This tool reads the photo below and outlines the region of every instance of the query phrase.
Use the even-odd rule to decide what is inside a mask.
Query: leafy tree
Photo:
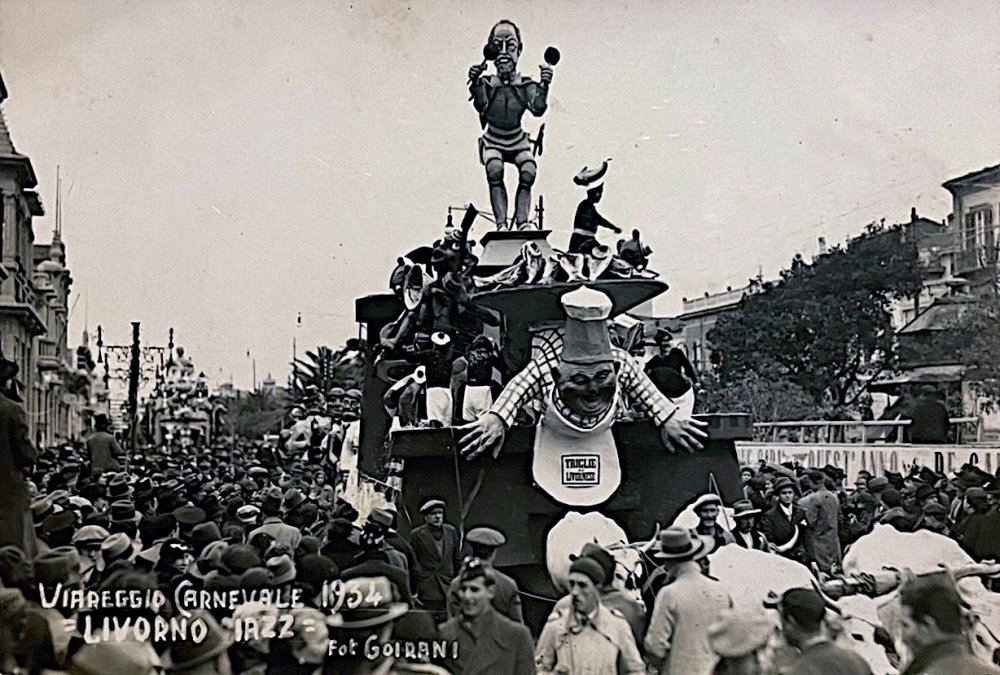
[[[868,375],[895,364],[894,337],[889,310],[893,301],[916,294],[921,289],[921,270],[915,244],[905,238],[902,226],[887,227],[873,224],[860,236],[806,263],[799,255],[776,282],[754,282],[736,311],[721,318],[708,336],[721,387],[739,386],[752,377],[765,381],[794,384],[812,398],[817,408],[842,407]]]
[[[966,367],[965,377],[977,392],[991,399],[994,408],[1000,400],[1000,295],[992,289],[963,314],[956,325],[956,334],[954,340],[960,362]]]
[[[697,398],[698,412],[732,412],[749,413],[754,422],[764,422],[809,419],[820,416],[813,398],[798,385],[788,380],[779,380],[767,379],[755,372],[749,372],[740,381],[728,386],[721,385],[717,379],[710,375],[703,376],[701,383],[702,388]]]
[[[286,404],[284,392],[255,391],[247,393],[243,393],[235,400],[230,403],[226,417],[228,424],[236,435],[248,439],[260,439],[266,434],[275,434],[280,432],[284,419]]]

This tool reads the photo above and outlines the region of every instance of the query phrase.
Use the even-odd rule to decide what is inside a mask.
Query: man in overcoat
[[[425,524],[414,529],[411,534],[411,545],[417,560],[417,577],[416,586],[418,598],[425,608],[434,613],[442,619],[446,618],[446,607],[448,588],[461,565],[461,554],[459,536],[455,527],[444,522],[445,501],[430,498],[420,509],[425,519]]]

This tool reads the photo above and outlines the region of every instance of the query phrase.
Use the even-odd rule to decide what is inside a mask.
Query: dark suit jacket
[[[463,625],[461,616],[453,617],[439,627],[441,639],[458,642],[458,659],[447,664],[449,670],[456,675],[532,675],[536,673],[533,642],[527,627],[501,616],[490,607],[471,629]]]
[[[37,460],[37,453],[29,438],[25,414],[21,406],[0,394],[0,546],[13,545],[23,550],[34,547],[33,533],[29,516],[30,497],[23,472]],[[34,555],[34,550],[27,550],[29,557]]]
[[[103,431],[97,431],[86,440],[86,449],[91,465],[91,470],[95,473],[100,473],[108,471],[116,471],[120,469],[119,457],[123,456],[123,451],[113,435]]]
[[[770,543],[778,547],[786,546],[796,534],[797,525],[788,519],[777,503],[765,513],[761,522],[761,531]],[[803,534],[799,527],[798,540],[794,547],[781,555],[799,560],[803,551]],[[793,519],[798,520],[801,516],[795,507],[793,507]]]
[[[495,580],[495,590],[491,605],[500,615],[518,623],[523,623],[521,600],[516,583],[511,577],[493,568],[493,572]],[[457,617],[461,611],[460,588],[460,581],[457,576],[451,583],[449,587],[447,611],[449,618]]]
[[[444,524],[443,529],[442,547],[440,551],[430,528],[426,525],[419,526],[412,531],[410,540],[418,565],[416,573],[416,582],[417,594],[422,602],[439,604],[443,606],[446,600],[448,588],[461,565],[460,546],[458,532],[452,525]]]
[[[872,671],[866,661],[857,654],[834,645],[828,642],[824,642],[806,648],[799,657],[791,665],[787,671],[782,671],[782,675],[871,675]]]

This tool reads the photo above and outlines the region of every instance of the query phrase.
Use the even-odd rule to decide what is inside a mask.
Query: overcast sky
[[[64,233],[77,301],[70,334],[78,341],[87,307],[91,331],[100,322],[110,342],[127,342],[130,321],[142,320],[144,341],[165,345],[168,326],[207,374],[250,386],[252,352],[259,376],[285,377],[295,334],[301,346],[335,345],[354,334],[353,298],[384,291],[395,257],[440,235],[448,206],[472,202],[488,213],[489,201],[476,150],[479,122],[467,98],[466,77],[496,19],[510,18],[520,25],[525,45],[519,69],[536,79],[545,46],[558,45],[564,58],[555,69],[536,193],[544,193],[552,244],[565,246],[578,198],[570,179],[584,165],[614,158],[600,211],[623,228],[639,227],[655,252],[652,264],[672,287],[656,309],[677,314],[681,298],[743,284],[760,269],[774,275],[797,252],[814,253],[818,236],[839,242],[874,219],[906,220],[911,206],[938,220],[951,211],[943,180],[1000,160],[1000,1],[826,2],[468,2],[136,1],[0,0],[0,68],[11,96],[3,108],[17,149],[32,158],[48,212],[54,215],[56,164],[64,176]],[[52,215],[36,221],[36,238],[49,240]]]

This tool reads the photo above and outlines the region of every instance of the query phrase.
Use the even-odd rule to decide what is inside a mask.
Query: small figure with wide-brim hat
[[[574,219],[574,226],[569,245],[568,253],[579,254],[590,254],[598,243],[596,236],[599,228],[605,228],[619,234],[623,231],[599,214],[596,209],[596,204],[602,199],[604,182],[609,166],[609,160],[605,160],[595,169],[584,167],[574,178],[574,183],[586,191],[586,197],[578,205]]]

